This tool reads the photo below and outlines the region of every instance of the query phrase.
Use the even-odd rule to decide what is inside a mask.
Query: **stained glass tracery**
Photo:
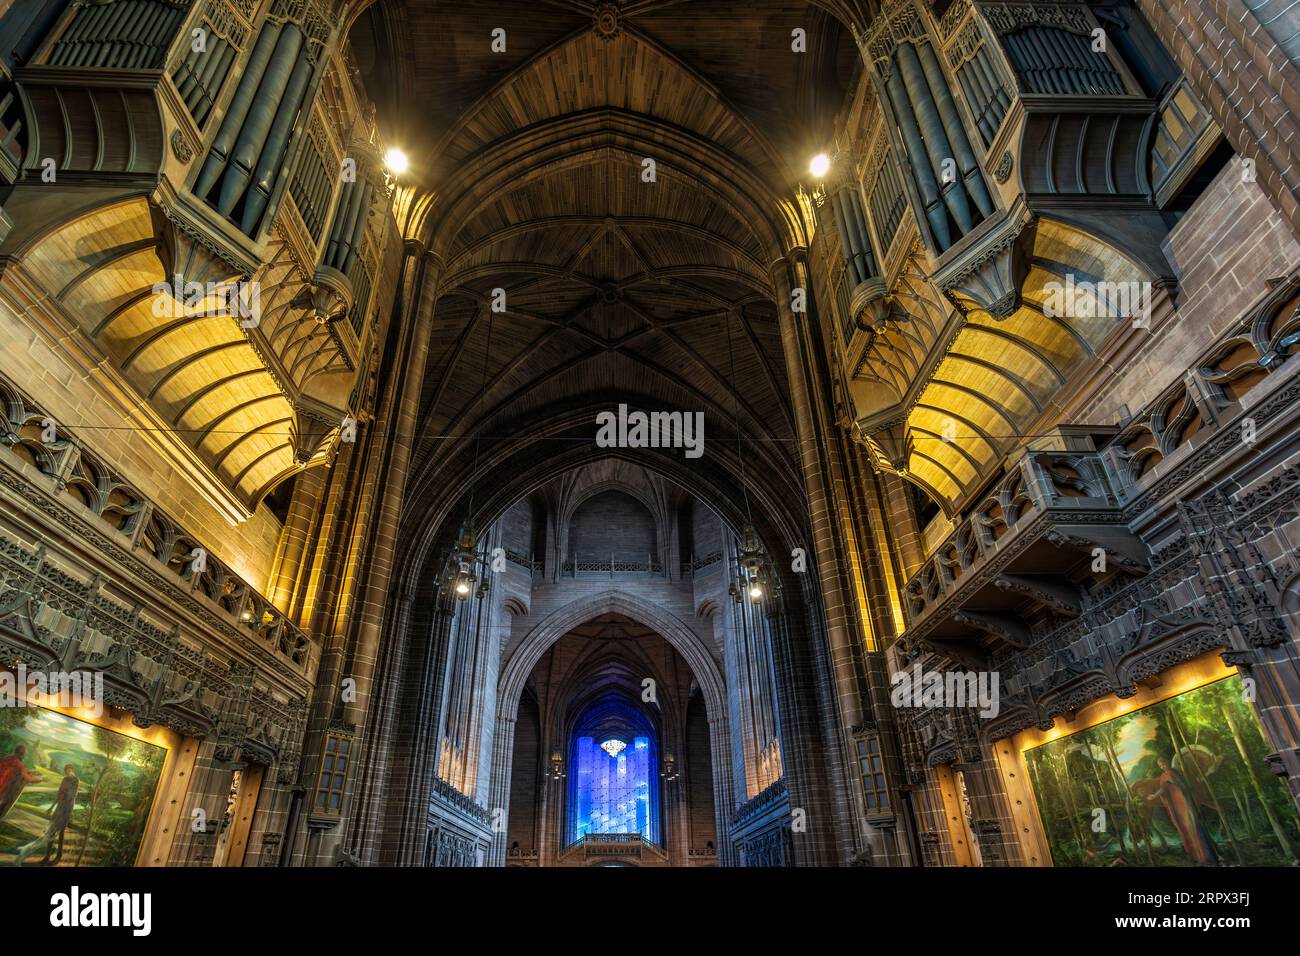
[[[590,834],[639,834],[650,842],[657,842],[657,762],[653,742],[649,736],[636,736],[624,743],[624,748],[611,753],[594,736],[582,735],[574,740],[572,765],[576,771],[571,776],[573,786],[570,840],[578,840]]]

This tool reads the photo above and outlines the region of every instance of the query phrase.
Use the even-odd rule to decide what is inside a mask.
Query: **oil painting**
[[[1300,819],[1284,783],[1269,771],[1265,761],[1268,751],[1241,677],[1233,675],[1028,750],[1023,754],[1054,864],[1072,866],[1172,865],[1290,865],[1300,847]]]
[[[87,866],[131,866],[136,860],[166,759],[167,749],[37,705],[0,710],[0,865]]]

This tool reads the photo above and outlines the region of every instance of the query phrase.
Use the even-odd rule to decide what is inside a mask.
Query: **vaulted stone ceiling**
[[[810,155],[829,146],[831,118],[859,64],[853,41],[836,20],[812,6],[772,2],[717,4],[642,2],[612,7],[578,2],[501,2],[449,7],[419,0],[399,0],[370,7],[352,30],[351,43],[389,139],[407,146],[415,190],[428,193],[427,218],[418,232],[442,267],[415,460],[427,476],[443,472],[471,436],[509,435],[516,424],[579,408],[607,407],[617,395],[645,408],[705,412],[708,438],[735,451],[737,423],[750,473],[783,473],[784,488],[798,487],[795,438],[770,269],[778,257],[808,238],[795,196]],[[808,54],[791,52],[791,31],[807,30]],[[505,289],[507,308],[488,317],[493,289]],[[506,30],[506,53],[492,53],[491,31]],[[642,178],[646,157],[656,162],[654,182]]]
[[[627,701],[634,708],[643,706],[643,682],[648,675],[654,680],[660,700],[645,710],[671,722],[676,713],[668,702],[676,695],[686,698],[697,685],[690,666],[669,642],[654,631],[618,613],[601,615],[573,629],[544,652],[530,674],[526,685],[538,699],[539,707],[558,723],[567,724],[603,698]]]
[[[856,46],[840,23],[814,5],[774,0],[699,3],[682,0],[637,0],[622,4],[576,0],[503,0],[449,5],[427,0],[390,0],[369,6],[354,26],[349,41],[391,139],[408,142],[423,179],[433,186],[479,145],[545,117],[602,106],[674,120],[730,148],[752,138],[751,150],[769,152],[764,161],[797,176],[814,150],[826,147],[830,121],[860,62]],[[807,54],[791,53],[791,32],[798,27],[807,30]],[[506,51],[492,52],[491,30],[506,30]]]

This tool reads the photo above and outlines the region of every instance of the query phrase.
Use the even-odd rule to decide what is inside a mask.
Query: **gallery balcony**
[[[565,847],[560,853],[557,860],[558,866],[613,865],[668,866],[668,857],[664,849],[647,840],[640,833],[622,834],[601,834],[589,833]]]
[[[1174,61],[1151,52],[1157,45],[1133,10],[1060,2],[1032,4],[955,0],[937,17],[927,8],[902,2],[874,21],[864,42],[871,59],[859,96],[842,118],[848,133],[816,198],[824,197],[810,256],[825,279],[820,291],[843,379],[839,412],[868,449],[876,467],[917,480],[949,512],[968,508],[968,495],[996,473],[1005,449],[980,437],[940,450],[940,466],[923,460],[946,421],[968,419],[992,436],[1006,429],[1005,409],[1048,407],[1052,392],[1098,349],[1112,325],[1080,316],[1043,316],[1044,288],[1073,276],[1147,285],[1156,315],[1171,310],[1178,276],[1160,248],[1173,220],[1226,158],[1223,134]],[[1000,405],[968,416],[972,400]]]
[[[374,308],[390,194],[373,124],[352,122],[369,108],[344,46],[332,41],[329,20],[316,0],[291,5],[283,15],[257,17],[257,5],[174,4],[161,0],[62,6],[17,69],[0,65],[0,181],[11,185],[0,211],[0,269],[11,308],[27,309],[28,289],[51,281],[62,291],[46,307],[50,337],[75,339],[138,394],[138,404],[164,417],[184,408],[192,421],[169,420],[174,457],[193,462],[188,478],[207,487],[209,504],[235,521],[244,521],[284,478],[333,454],[352,408]],[[41,237],[77,252],[45,262],[25,254],[29,244]],[[196,420],[225,422],[212,435],[191,426]],[[109,278],[120,265],[131,280]]]
[[[1028,647],[1032,624],[1048,616],[1077,617],[1082,611],[1080,584],[1088,575],[1144,574],[1149,567],[1147,547],[1125,527],[1121,513],[1122,497],[1101,453],[1031,449],[998,481],[904,585],[909,627],[901,637],[905,653],[933,651],[968,666],[983,667],[989,655],[1003,649]]]
[[[603,554],[587,553],[572,556],[563,563],[562,570],[564,576],[577,578],[599,576],[612,578],[624,575],[663,575],[665,566],[652,555],[631,555],[612,552]]]
[[[203,542],[134,487],[125,477],[91,451],[79,438],[65,431],[45,435],[45,424],[53,420],[24,393],[0,376],[0,477],[3,483],[31,495],[63,532],[80,537],[149,585],[164,593],[178,587],[191,598],[202,597],[202,607],[224,623],[223,635],[210,634],[214,640],[236,636],[241,650],[257,649],[273,654],[297,674],[313,674],[319,660],[320,646],[232,568],[206,549]],[[45,550],[38,549],[33,567],[40,567]]]

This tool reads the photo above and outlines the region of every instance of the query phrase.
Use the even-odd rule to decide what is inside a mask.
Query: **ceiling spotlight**
[[[407,171],[409,164],[408,159],[403,151],[395,147],[387,150],[384,159],[385,164],[388,170],[396,175],[401,175]]]
[[[820,179],[828,173],[831,164],[830,157],[824,153],[818,153],[811,161],[809,169],[813,177]]]

